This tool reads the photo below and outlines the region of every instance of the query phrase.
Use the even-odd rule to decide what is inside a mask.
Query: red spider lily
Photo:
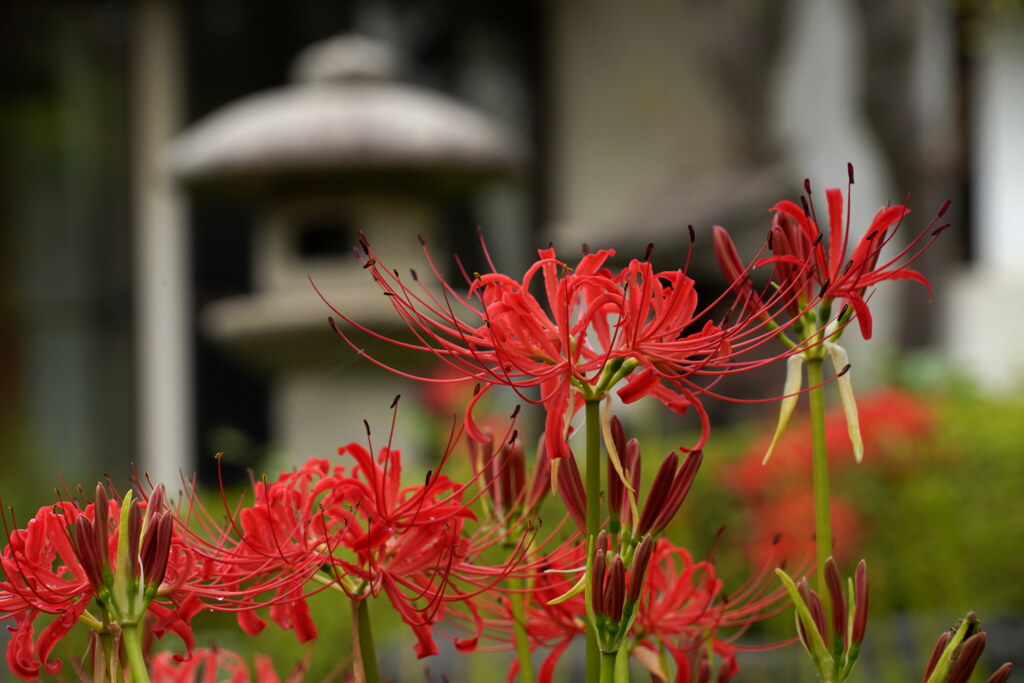
[[[643,582],[608,578],[602,585],[600,615],[607,619],[621,616],[619,598],[627,602],[638,595],[637,612],[622,647],[629,647],[632,655],[653,672],[662,669],[649,655],[667,649],[676,665],[678,681],[689,681],[710,648],[723,661],[719,669],[732,675],[736,668],[734,650],[743,648],[734,642],[748,627],[789,607],[784,589],[775,587],[772,574],[765,569],[728,596],[710,561],[696,562],[687,550],[662,539],[651,545]],[[538,671],[539,683],[551,683],[559,660],[574,639],[585,634],[585,599],[582,591],[565,597],[577,580],[585,562],[585,545],[578,543],[565,544],[534,563],[525,620],[531,650],[549,649]],[[497,644],[484,649],[506,649],[512,646],[513,616],[507,599],[491,596],[478,605],[486,615],[486,638]],[[512,664],[507,681],[514,681],[519,663]]]
[[[269,656],[257,654],[254,658],[255,677],[250,677],[250,669],[243,657],[237,653],[220,648],[197,648],[186,661],[166,651],[158,653],[152,658],[150,674],[152,683],[247,683],[254,681],[261,683],[300,683],[304,680],[306,666],[304,662],[299,662],[284,680],[279,677]]]
[[[337,585],[356,600],[384,592],[419,638],[418,653],[424,655],[437,651],[429,632],[430,612],[416,605],[423,600],[429,603],[434,596],[431,590],[443,590],[453,537],[457,539],[462,520],[471,514],[458,500],[458,486],[439,474],[425,485],[401,488],[399,452],[382,448],[378,462],[361,446],[355,443],[338,450],[353,456],[358,463],[350,476],[343,465],[332,466],[325,460],[310,459],[299,471],[281,475],[277,482],[256,484],[254,504],[242,510],[236,522],[242,539],[223,555],[223,563],[237,580],[236,592],[254,597],[239,602],[239,622],[245,631],[257,634],[266,624],[252,609],[262,604],[257,595],[273,588],[277,596],[269,600],[270,618],[282,628],[294,630],[302,643],[317,636],[306,602],[305,586],[313,579],[321,585]]]
[[[130,501],[123,512],[120,501],[108,500],[105,489],[99,485],[95,503],[81,508],[68,500],[41,509],[25,528],[8,532],[8,544],[0,558],[5,580],[0,581],[0,618],[11,617],[15,623],[7,653],[9,668],[20,677],[31,681],[43,673],[55,674],[61,667],[60,659],[48,660],[54,645],[80,621],[100,635],[109,633],[112,622],[139,623],[146,612],[153,617],[152,632],[159,637],[174,631],[191,650],[193,643],[190,621],[201,606],[195,592],[210,570],[181,538],[162,502],[162,489],[157,490],[150,504]],[[33,622],[40,614],[55,615],[54,619],[36,638]]]
[[[949,224],[935,225],[949,207],[949,201],[945,202],[932,220],[908,245],[887,261],[879,263],[881,252],[895,237],[909,209],[903,205],[880,208],[848,257],[851,240],[849,198],[848,190],[844,219],[844,199],[840,188],[826,189],[829,229],[827,237],[820,227],[811,194],[810,181],[804,181],[806,196],[801,199],[802,207],[785,199],[770,209],[775,213],[769,240],[773,255],[758,262],[754,266],[773,265],[780,287],[793,290],[800,295],[788,301],[791,317],[798,317],[805,308],[820,300],[825,310],[830,310],[833,299],[841,299],[857,317],[862,335],[866,340],[872,336],[872,320],[865,296],[866,289],[886,280],[911,280],[921,283],[931,292],[930,284],[923,275],[909,267],[932,243]],[[731,281],[737,281],[739,260],[725,229],[715,227],[715,246],[720,265]],[[746,301],[757,299],[747,278],[741,285]],[[852,163],[848,166],[849,186],[854,184]]]
[[[9,532],[7,545],[0,560],[6,580],[0,582],[0,616],[14,618],[14,627],[8,627],[13,634],[7,650],[7,661],[12,672],[24,680],[34,680],[42,673],[54,674],[63,667],[60,659],[49,661],[49,656],[56,643],[65,636],[83,615],[94,594],[89,578],[77,559],[70,539],[69,528],[81,513],[72,503],[64,502],[42,508],[24,529]],[[34,621],[41,614],[56,615],[55,619],[36,637],[34,633]]]
[[[375,458],[365,447],[354,443],[339,449],[339,454],[351,456],[356,463],[349,474],[344,465],[331,466],[328,461],[312,459],[296,472],[282,475],[278,481],[257,483],[253,506],[242,509],[233,523],[240,538],[224,545],[219,556],[226,577],[220,581],[244,630],[257,634],[266,624],[254,611],[263,604],[270,604],[270,618],[282,628],[294,630],[302,642],[317,636],[306,602],[310,582],[319,590],[334,588],[356,601],[384,594],[418,639],[414,649],[422,657],[437,653],[431,627],[443,614],[446,602],[471,600],[475,593],[500,580],[521,558],[529,539],[524,536],[512,551],[507,565],[501,568],[479,567],[470,560],[484,548],[508,536],[481,539],[463,535],[463,524],[475,517],[462,498],[465,487],[438,473],[428,473],[424,484],[403,486],[400,452],[383,446]],[[453,589],[452,579],[459,578],[464,587]],[[271,599],[261,596],[273,590]]]
[[[482,388],[467,407],[467,429],[471,437],[482,442],[487,440],[472,418],[473,407],[491,385],[510,385],[527,401],[544,405],[547,416],[545,432],[549,457],[568,457],[569,420],[585,401],[599,400],[625,379],[617,394],[628,404],[650,394],[679,414],[694,406],[702,426],[701,447],[708,433],[707,418],[696,396],[701,390],[691,379],[694,375],[712,375],[736,370],[736,355],[771,338],[742,323],[727,327],[709,320],[707,310],[699,311],[694,282],[680,270],[656,272],[648,261],[634,260],[616,274],[606,265],[614,250],[586,253],[574,267],[557,258],[553,248],[539,250],[539,258],[518,281],[497,271],[468,277],[468,297],[457,292],[440,274],[424,248],[428,262],[441,283],[442,295],[437,295],[413,274],[413,287],[382,265],[364,237],[360,237],[366,266],[414,337],[414,342],[393,339],[363,327],[332,306],[336,315],[360,332],[405,348],[432,353],[460,375],[481,382]],[[332,318],[331,325],[342,338],[372,362],[405,375],[368,355]],[[527,398],[523,392],[536,386],[540,399]],[[433,377],[415,377],[422,381],[447,381]],[[740,322],[756,321],[757,316],[744,316]],[[544,293],[538,298],[531,290],[535,288]]]

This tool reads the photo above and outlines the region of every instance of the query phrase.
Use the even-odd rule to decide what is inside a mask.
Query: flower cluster
[[[378,599],[402,618],[419,658],[438,654],[437,635],[450,636],[459,651],[515,650],[507,680],[552,682],[564,654],[574,640],[586,640],[586,681],[628,683],[631,660],[657,680],[728,681],[736,674],[743,635],[761,620],[795,606],[798,636],[823,681],[843,681],[851,671],[866,633],[868,586],[863,560],[844,589],[832,552],[827,463],[831,434],[824,415],[822,361],[831,354],[854,455],[877,445],[871,418],[861,435],[844,351],[835,343],[855,316],[865,339],[871,337],[870,288],[888,279],[928,280],[908,267],[945,226],[930,227],[894,258],[884,262],[880,254],[905,219],[906,206],[887,207],[878,213],[851,253],[849,211],[839,190],[827,190],[829,235],[820,230],[808,182],[802,206],[786,200],[775,205],[766,250],[748,265],[741,260],[727,232],[716,227],[713,245],[728,281],[725,295],[702,305],[686,267],[655,269],[650,253],[616,266],[614,250],[589,251],[570,263],[548,246],[519,278],[498,271],[483,248],[491,272],[463,273],[464,288],[451,285],[423,248],[436,284],[386,268],[363,234],[355,253],[408,330],[393,338],[366,327],[333,306],[332,329],[366,360],[442,389],[427,399],[437,411],[461,410],[445,447],[427,472],[410,482],[397,449],[350,442],[332,460],[313,453],[295,470],[253,481],[251,495],[233,506],[224,491],[224,522],[198,504],[194,488],[172,505],[161,487],[136,485],[121,497],[108,485],[99,485],[92,500],[66,501],[39,510],[23,529],[4,518],[8,542],[0,558],[0,619],[11,619],[8,666],[28,681],[62,669],[53,648],[78,623],[92,632],[79,672],[100,681],[252,680],[247,662],[232,651],[194,647],[193,620],[204,609],[233,613],[242,632],[255,636],[271,622],[306,644],[319,636],[308,602],[316,592],[332,595],[352,610],[351,678],[362,683],[381,681],[367,603]],[[811,567],[776,541],[761,548],[758,566],[743,584],[727,587],[710,553],[701,560],[671,537],[675,520],[701,468],[712,426],[702,402],[719,398],[713,387],[722,378],[780,361],[790,366],[779,423],[767,449],[785,451],[778,471],[805,470],[806,460],[784,432],[799,394],[809,393],[817,587],[803,576]],[[641,447],[612,412],[613,396],[627,404],[650,398],[677,414],[695,413],[701,436],[655,460],[646,480]],[[962,681],[972,672],[985,640],[970,617],[954,635],[941,639],[926,674],[927,682]],[[484,396],[502,386],[543,412],[543,429],[532,454],[516,427],[517,407],[504,434],[475,413]],[[418,378],[365,352],[365,337],[430,355],[441,364],[441,372]],[[772,479],[743,465],[733,479],[754,499]],[[184,642],[185,654],[151,653],[152,640],[172,632]],[[468,454],[465,481],[448,473],[465,433]],[[281,681],[269,658],[257,656],[254,669],[260,681]],[[288,674],[289,683],[303,680],[306,660]],[[773,358],[760,351],[776,339],[783,345]],[[990,681],[1002,683],[1010,673],[1005,666]],[[558,520],[541,531],[541,515]],[[778,566],[796,559],[790,575]]]

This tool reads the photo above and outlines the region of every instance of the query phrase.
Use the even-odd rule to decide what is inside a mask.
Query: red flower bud
[[[844,652],[847,646],[847,606],[842,587],[842,580],[833,557],[829,557],[826,562],[825,569],[825,576],[826,584],[832,606],[832,618],[831,629],[834,643],[842,640]]]
[[[578,467],[574,458],[570,457],[559,460],[557,467],[556,484],[560,495],[568,511],[581,530],[586,528],[586,496]]]
[[[982,632],[974,635],[963,642],[958,655],[947,679],[947,683],[966,683],[970,677],[986,645],[986,634]]]
[[[1005,683],[1009,678],[1013,668],[1012,663],[1006,663],[998,669],[985,683]]]
[[[635,603],[640,597],[642,590],[644,579],[651,556],[653,552],[655,543],[652,536],[646,535],[637,547],[634,553],[630,579],[629,588],[626,599],[628,603]]]
[[[853,643],[858,644],[862,642],[865,634],[868,613],[869,597],[867,569],[865,561],[862,559],[857,566],[854,579],[854,613],[851,637]]]
[[[613,622],[619,622],[622,618],[625,594],[625,568],[620,555],[615,555],[610,564],[607,574],[607,578],[604,593],[604,615]]]
[[[922,683],[926,683],[937,665],[951,638],[951,633],[947,631],[940,636],[933,650],[923,676]]]
[[[672,483],[676,473],[678,458],[675,453],[671,451],[662,463],[651,485],[637,528],[637,534],[647,534],[654,526],[656,521],[660,515],[671,492]]]

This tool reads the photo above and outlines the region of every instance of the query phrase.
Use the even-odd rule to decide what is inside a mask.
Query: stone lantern
[[[329,310],[310,285],[311,279],[327,299],[361,322],[394,335],[398,319],[352,252],[358,230],[365,232],[377,250],[395,265],[423,265],[417,234],[438,244],[440,203],[454,195],[466,195],[486,181],[506,176],[522,166],[526,152],[520,142],[478,113],[442,95],[395,81],[398,60],[388,46],[364,37],[343,36],[310,46],[295,62],[292,85],[250,96],[216,112],[184,132],[171,149],[174,173],[194,195],[224,195],[251,203],[255,212],[252,266],[254,292],[214,302],[201,312],[201,328],[228,351],[269,373],[272,379],[271,417],[274,437],[290,458],[325,457],[346,442],[364,439],[363,419],[369,420],[379,435],[387,432],[391,400],[408,384],[356,355],[326,325]],[[413,405],[403,405],[401,421],[415,420]]]

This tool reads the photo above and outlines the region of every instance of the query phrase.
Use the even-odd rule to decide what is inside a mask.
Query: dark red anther
[[[803,185],[805,191],[809,196],[811,193],[811,186],[809,178],[805,178]]]
[[[936,216],[937,218],[942,217],[949,207],[952,201],[948,199],[943,202],[943,203],[938,211]]]
[[[695,230],[693,225],[689,223],[688,228],[689,238],[691,243],[695,242],[696,236]]]
[[[418,281],[418,275],[415,269],[410,268],[410,275],[413,281]]]
[[[653,242],[647,244],[644,255],[642,260],[647,261],[649,260],[652,254],[654,247]]]
[[[848,174],[849,184],[854,184],[854,167],[852,162],[848,162]]]
[[[586,255],[590,254],[590,247],[588,243],[584,242],[583,242],[581,246],[582,254]]]
[[[426,242],[424,236],[421,234],[417,234],[417,238],[419,242],[422,246],[425,246]]]

